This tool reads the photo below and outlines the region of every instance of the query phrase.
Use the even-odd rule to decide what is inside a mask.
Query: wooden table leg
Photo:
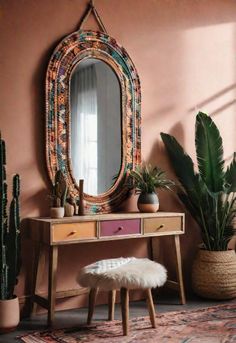
[[[30,315],[32,316],[36,314],[37,307],[37,303],[36,303],[34,298],[37,292],[37,289],[41,281],[44,274],[45,268],[45,252],[43,249],[43,245],[39,243],[35,248],[35,252],[33,266],[34,264],[34,274],[32,284],[31,301],[30,308],[31,312]]]
[[[121,288],[120,293],[121,301],[122,319],[123,335],[128,335],[129,333],[129,290],[125,288]]]
[[[115,302],[116,300],[116,290],[110,290],[108,293],[108,321],[113,321],[114,319]]]
[[[186,301],[184,287],[182,270],[181,253],[180,248],[180,244],[179,235],[175,235],[174,237],[175,241],[176,262],[177,280],[178,280],[180,296],[181,304],[185,305]]]
[[[50,246],[49,249],[49,265],[48,286],[48,326],[52,326],[54,318],[55,299],[56,297],[56,279],[58,260],[58,247],[56,246]]]

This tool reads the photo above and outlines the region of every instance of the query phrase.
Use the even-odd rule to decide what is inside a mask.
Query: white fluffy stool
[[[132,258],[119,258],[102,260],[85,267],[80,271],[78,278],[78,282],[81,286],[90,288],[89,301],[89,305],[87,323],[91,324],[98,289],[109,291],[109,313],[108,320],[114,320],[114,309],[116,294],[116,290],[120,288],[123,334],[128,335],[129,328],[128,324],[129,316],[129,289],[145,289],[146,291],[149,313],[152,327],[156,327],[155,320],[155,311],[151,292],[151,288],[161,287],[165,282],[167,278],[167,273],[165,268],[160,264],[145,258]]]

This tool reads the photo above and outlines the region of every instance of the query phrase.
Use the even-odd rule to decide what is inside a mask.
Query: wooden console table
[[[185,297],[182,272],[179,235],[184,234],[184,213],[179,213],[156,212],[158,213],[119,213],[77,216],[62,219],[40,218],[34,218],[30,219],[30,239],[37,242],[37,251],[35,261],[35,272],[32,299],[32,313],[35,313],[36,303],[48,310],[48,326],[52,325],[54,317],[55,298],[81,294],[81,289],[67,291],[60,294],[56,290],[56,279],[58,260],[58,246],[62,245],[79,244],[88,242],[92,242],[96,243],[102,241],[119,240],[150,237],[151,241],[153,237],[168,236],[173,236],[175,244],[177,276],[177,282],[168,280],[167,285],[179,291],[181,304],[185,304]],[[48,277],[48,297],[45,298],[37,294],[37,286],[44,269],[42,246],[48,247],[49,270]]]

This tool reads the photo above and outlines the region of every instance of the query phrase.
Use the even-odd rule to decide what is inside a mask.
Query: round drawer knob
[[[118,231],[122,231],[124,229],[121,225],[119,228],[118,226]]]

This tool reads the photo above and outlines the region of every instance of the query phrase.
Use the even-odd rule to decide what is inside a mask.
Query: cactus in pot
[[[0,314],[3,313],[0,317],[0,332],[4,332],[5,329],[10,330],[14,329],[19,324],[19,304],[18,299],[14,294],[14,288],[18,281],[17,279],[20,269],[20,223],[19,206],[20,184],[19,174],[13,175],[12,198],[9,210],[9,215],[7,210],[8,200],[7,194],[8,190],[6,178],[6,153],[5,142],[2,138],[0,133],[0,214],[0,269],[1,267],[0,276]],[[8,310],[9,306],[12,307],[12,303],[14,308],[14,316],[12,313],[8,314]],[[11,320],[6,325],[5,318],[9,317]]]
[[[67,187],[63,172],[61,170],[57,170],[56,174],[55,175],[55,180],[52,188],[52,192],[51,199],[52,197],[51,217],[54,218],[60,218],[64,217],[64,204],[65,206],[68,191],[68,187]]]

